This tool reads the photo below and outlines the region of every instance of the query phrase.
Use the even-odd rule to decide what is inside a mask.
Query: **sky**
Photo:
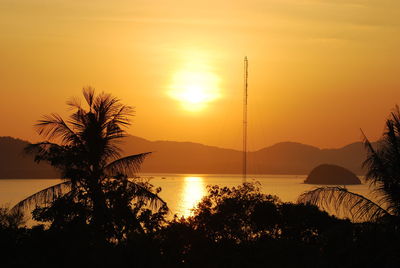
[[[31,141],[42,140],[34,131],[33,124],[45,114],[56,112],[66,117],[71,113],[64,104],[70,97],[81,96],[82,87],[90,86],[118,97],[124,103],[135,107],[136,113],[128,133],[152,140],[190,141],[222,147],[240,149],[242,141],[243,63],[244,55],[249,58],[248,98],[249,150],[255,150],[283,141],[301,142],[323,148],[336,148],[361,140],[361,128],[373,141],[382,134],[385,120],[396,104],[400,103],[400,52],[400,0],[267,0],[139,1],[131,1],[0,0],[0,136],[12,136]]]

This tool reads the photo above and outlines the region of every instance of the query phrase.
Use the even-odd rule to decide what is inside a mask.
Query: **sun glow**
[[[214,101],[220,97],[220,93],[219,84],[220,80],[218,76],[211,71],[205,65],[192,63],[178,71],[174,74],[172,80],[168,94],[172,98],[180,102],[185,110],[190,111],[198,111],[203,109],[210,103]]]

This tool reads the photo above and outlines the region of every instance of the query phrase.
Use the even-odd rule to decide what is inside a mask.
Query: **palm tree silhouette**
[[[349,191],[343,187],[321,187],[304,193],[298,198],[298,202],[305,203],[310,203],[319,206],[320,208],[335,212],[348,217],[356,221],[376,221],[384,219],[400,217],[400,110],[397,104],[394,110],[386,121],[385,131],[381,139],[373,146],[364,133],[364,145],[367,151],[367,157],[363,164],[367,171],[365,179],[369,184],[377,198],[377,203],[361,195]]]
[[[129,185],[130,191],[134,190],[133,197],[140,201],[149,201],[152,206],[159,207],[165,205],[164,201],[156,194],[139,182],[128,180],[128,176],[134,175],[139,169],[146,156],[150,154],[149,152],[127,156],[121,158],[121,152],[117,142],[127,134],[124,128],[130,125],[129,117],[133,115],[133,108],[120,103],[120,100],[104,93],[96,95],[94,88],[83,88],[83,93],[87,108],[83,107],[78,98],[71,99],[66,103],[75,111],[66,122],[62,117],[54,113],[46,116],[35,125],[39,134],[50,140],[27,146],[26,151],[35,155],[35,162],[46,161],[61,171],[63,182],[40,191],[19,202],[13,209],[17,210],[42,203],[49,203],[62,196],[69,195],[73,198],[89,203],[93,212],[92,223],[101,229],[105,222],[105,212],[107,208],[106,193],[107,181],[123,180],[123,185]]]

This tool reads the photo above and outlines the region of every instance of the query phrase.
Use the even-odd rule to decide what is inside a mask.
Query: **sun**
[[[219,80],[218,76],[209,71],[200,69],[196,70],[185,69],[176,72],[173,77],[170,87],[170,91],[168,93],[170,97],[180,102],[183,108],[188,111],[198,111],[203,109],[210,103],[214,101],[220,97]]]

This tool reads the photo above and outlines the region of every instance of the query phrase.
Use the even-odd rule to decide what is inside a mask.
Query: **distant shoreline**
[[[142,178],[161,177],[218,177],[223,178],[226,177],[241,177],[244,175],[240,174],[216,173],[141,173],[137,175]],[[287,179],[288,177],[296,179],[303,177],[305,178],[308,174],[280,174],[282,173],[276,174],[271,173],[269,174],[247,174],[247,180],[257,179],[257,177],[266,179],[270,177],[273,178],[277,178],[281,177]],[[0,180],[47,180],[62,179],[59,177],[14,177],[16,178],[10,177],[5,178],[0,178]],[[364,176],[357,176],[362,178]]]

